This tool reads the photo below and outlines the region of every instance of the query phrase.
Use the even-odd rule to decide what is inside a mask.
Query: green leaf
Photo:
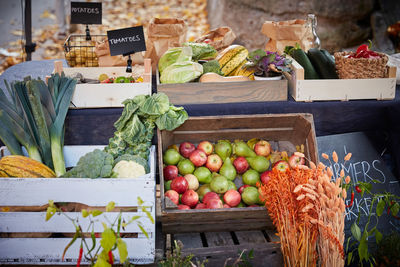
[[[82,209],[81,211],[83,219],[84,217],[85,219],[88,215],[89,216],[90,213],[85,209]]]
[[[147,207],[142,207],[142,211],[146,213],[147,217],[148,217],[152,224],[154,224],[154,219],[150,212],[145,208]]]
[[[100,215],[104,212],[94,209],[96,210],[92,210],[91,209],[90,214],[92,214],[93,217],[95,217]]]
[[[262,49],[258,49],[253,51],[248,54],[248,58],[252,61],[259,61],[262,57],[266,56],[266,52]],[[258,59],[255,58],[258,57]]]
[[[391,208],[391,212],[393,216],[397,216],[397,215],[399,211],[399,205],[400,207],[399,203],[395,203]]]
[[[381,216],[383,213],[385,206],[385,202],[382,198],[378,203],[376,209],[377,216]]]
[[[147,232],[144,228],[141,223],[139,223],[137,224],[140,229],[144,235],[148,238],[149,238],[149,236]]]
[[[116,236],[114,232],[111,228],[108,228],[104,230],[102,234],[102,238],[100,241],[100,243],[103,248],[106,252],[110,251],[114,245],[116,241]]]
[[[352,260],[353,252],[351,252],[347,254],[347,265],[351,265],[350,264]]]
[[[131,99],[128,99],[123,102],[124,106],[124,108],[122,114],[118,120],[114,123],[114,127],[119,131],[122,131],[125,126],[127,123],[131,118],[134,113],[138,110],[139,106]]]
[[[106,208],[106,212],[108,212],[112,211],[115,207],[115,202],[114,201],[110,201],[107,205]]]
[[[372,189],[372,184],[370,183],[365,183],[364,186],[368,191],[371,191]]]
[[[137,197],[138,205],[141,206],[142,206],[144,202],[143,201],[140,197]]]
[[[111,264],[107,262],[108,261],[102,258],[98,258],[98,259],[95,264],[94,267],[110,267],[111,265]]]
[[[122,137],[124,141],[131,145],[133,145],[137,142],[141,142],[146,133],[146,129],[144,125],[141,121],[139,117],[135,114],[132,118],[126,125],[123,132],[122,133]]]
[[[142,113],[149,115],[161,115],[168,111],[170,103],[167,95],[163,93],[156,93],[158,94],[154,94],[146,99],[143,103],[143,105],[139,108]]]
[[[354,238],[358,241],[360,241],[361,237],[361,231],[359,227],[356,223],[357,222],[354,222],[351,227],[351,232]]]
[[[57,209],[53,206],[49,206],[47,209],[46,215],[46,219],[44,220],[48,221],[57,211]]]
[[[361,240],[358,247],[358,251],[360,259],[360,261],[361,261],[368,258],[368,244],[366,238],[366,237],[364,238],[365,235],[362,236],[364,237]]]
[[[129,224],[138,219],[142,217],[140,216],[136,215],[138,216],[132,216],[132,218],[127,222],[129,223],[125,223],[121,224],[124,226],[122,227],[125,227]]]
[[[171,131],[183,124],[188,118],[188,115],[186,111],[181,107],[182,108],[177,108],[173,106],[171,106],[171,108],[165,113],[156,119],[156,123],[157,127],[161,130],[166,130]]]
[[[378,245],[381,241],[383,237],[382,233],[376,229],[375,230],[375,236],[376,242]]]
[[[118,238],[117,241],[117,246],[120,259],[120,262],[123,263],[124,263],[128,256],[128,252],[126,243],[120,238]]]

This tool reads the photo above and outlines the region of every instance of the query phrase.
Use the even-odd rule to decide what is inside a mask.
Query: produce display
[[[232,143],[227,140],[220,140],[214,144],[208,141],[202,141],[197,146],[190,142],[182,142],[179,146],[175,145],[168,148],[163,154],[163,172],[165,192],[164,196],[169,198],[180,209],[209,209],[239,207],[255,207],[263,204],[259,197],[259,193],[256,186],[260,184],[267,184],[270,178],[271,170],[275,169],[282,172],[300,166],[305,166],[305,157],[301,152],[295,152],[289,158],[286,152],[273,151],[268,141],[256,139],[252,139],[247,142],[236,140]]]
[[[92,79],[84,77],[85,76],[78,72],[73,74],[69,77],[76,79],[78,84],[83,83],[93,84],[106,83],[138,83],[143,82],[143,77],[141,76],[134,77],[132,76],[126,76],[110,77],[106,74],[100,74],[98,78],[96,79]]]

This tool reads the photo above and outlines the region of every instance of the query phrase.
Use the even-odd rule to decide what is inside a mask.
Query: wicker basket
[[[102,42],[106,37],[106,35],[91,35],[91,40],[86,40],[86,35],[81,35],[71,34],[67,39],[64,44],[65,57],[69,66],[72,67],[99,67],[98,58],[95,52],[95,46],[96,42]]]
[[[336,69],[339,79],[358,79],[379,78],[383,78],[387,77],[387,69],[386,64],[388,61],[388,55],[381,53],[376,53],[382,56],[379,58],[349,58],[345,56],[349,55],[354,53],[352,52],[337,52],[334,53]]]

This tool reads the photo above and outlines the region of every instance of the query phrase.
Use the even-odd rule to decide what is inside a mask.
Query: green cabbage
[[[193,52],[192,53],[192,60],[196,61],[204,59],[214,59],[218,54],[218,53],[214,47],[209,44],[205,43],[186,42],[182,45],[185,47],[191,47]]]
[[[203,72],[203,68],[201,64],[194,62],[189,61],[186,61],[182,62],[177,62],[165,68],[161,75],[160,79],[161,83],[184,83],[192,81],[201,76]]]
[[[191,61],[192,57],[192,49],[189,47],[174,47],[176,48],[171,48],[166,51],[159,60],[158,65],[159,70],[160,74],[169,66],[176,62]]]

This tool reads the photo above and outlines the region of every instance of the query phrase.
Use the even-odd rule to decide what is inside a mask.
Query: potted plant
[[[277,52],[265,51],[262,49],[258,49],[249,53],[248,57],[248,61],[245,65],[245,68],[248,69],[254,70],[254,74],[255,80],[266,79],[278,80],[282,78],[282,72],[290,72],[290,68],[291,60],[286,58],[284,55],[279,55]]]

